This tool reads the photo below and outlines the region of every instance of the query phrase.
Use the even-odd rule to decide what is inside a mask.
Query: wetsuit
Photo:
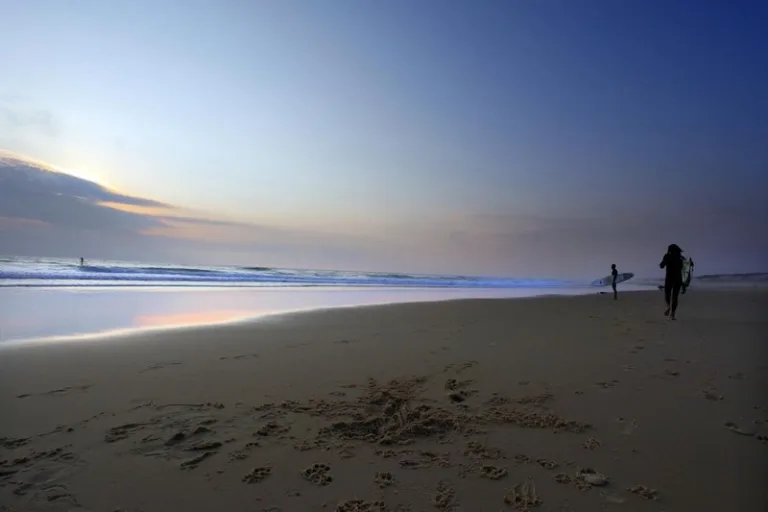
[[[683,285],[682,273],[683,261],[683,257],[681,253],[669,252],[664,255],[659,267],[666,269],[664,290],[665,294],[665,300],[668,307],[668,312],[674,318],[678,304],[678,300],[681,289]]]
[[[612,287],[614,295],[614,299],[617,299],[617,292],[616,283],[618,275],[618,272],[616,268],[612,269]]]

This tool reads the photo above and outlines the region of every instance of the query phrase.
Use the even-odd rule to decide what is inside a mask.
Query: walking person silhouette
[[[679,297],[683,284],[683,279],[682,275],[683,263],[682,249],[677,244],[670,244],[660,263],[660,268],[666,269],[664,289],[665,300],[667,307],[663,314],[672,320],[676,320],[676,313],[678,306]]]

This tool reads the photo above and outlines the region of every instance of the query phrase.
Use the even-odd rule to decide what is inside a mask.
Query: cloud
[[[97,184],[56,171],[40,163],[5,152],[0,152],[0,216],[10,218],[43,222],[49,225],[67,228],[135,232],[159,225],[160,220],[149,216],[130,212],[102,205],[106,203],[150,207],[168,207],[162,203],[142,198],[128,196],[108,189]]]
[[[229,254],[271,255],[274,259],[285,258],[312,266],[313,258],[326,264],[334,257],[343,256],[346,262],[366,251],[361,237],[202,217],[191,211],[156,200],[127,195],[86,180],[63,173],[44,163],[0,150],[0,253],[38,255],[61,255],[69,257],[88,252],[89,256],[122,259],[155,259],[196,260],[189,255],[200,254],[224,262]]]
[[[31,105],[22,98],[18,96],[6,95],[0,95],[0,131],[9,131],[34,130],[50,137],[54,137],[60,134],[61,129],[59,121],[51,111]]]

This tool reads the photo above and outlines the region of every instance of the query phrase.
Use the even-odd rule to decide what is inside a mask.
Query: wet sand
[[[257,323],[171,331],[85,342],[12,346],[0,350],[0,511],[161,511],[466,510],[763,511],[768,507],[768,306],[768,292],[758,288],[731,291],[693,290],[682,297],[677,323],[664,318],[661,292],[624,293],[617,302],[606,295],[407,304],[311,312],[269,318]]]

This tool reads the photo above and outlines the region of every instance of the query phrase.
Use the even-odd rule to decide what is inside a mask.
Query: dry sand
[[[692,291],[683,297],[677,323],[664,318],[661,292],[625,293],[615,302],[609,296],[561,297],[514,300],[475,300],[334,310],[276,317],[253,324],[166,332],[108,340],[13,347],[0,350],[0,511],[160,511],[467,510],[763,511],[768,509],[768,349],[768,294],[762,290]]]

